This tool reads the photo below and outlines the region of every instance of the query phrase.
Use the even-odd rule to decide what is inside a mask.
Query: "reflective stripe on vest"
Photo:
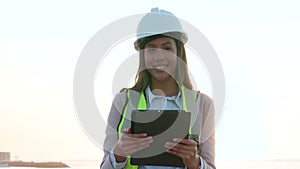
[[[139,93],[135,91],[127,90],[126,92],[127,102],[123,110],[122,118],[119,124],[118,129],[118,135],[120,138],[124,125],[128,127],[129,125],[130,117],[131,116],[127,113],[132,111],[132,109],[136,107],[137,110],[146,110],[147,108],[147,104],[144,92]],[[187,108],[192,108],[194,112],[190,112],[192,113],[192,118],[196,118],[195,117],[197,113],[195,108],[195,104],[188,106],[187,101],[191,103],[195,101],[196,100],[198,96],[198,92],[194,91],[192,91],[193,93],[193,101],[190,100],[189,97],[186,97],[186,90],[184,86],[182,86],[181,89],[182,107],[184,111],[188,112],[189,109]],[[131,165],[130,163],[131,159],[129,155],[127,158],[128,160],[125,168],[128,169],[136,169],[139,167],[136,165]],[[192,134],[192,127],[190,127],[189,132],[189,134]],[[131,101],[138,97],[139,99],[140,100],[133,101]],[[192,122],[191,120],[191,124],[193,124]]]

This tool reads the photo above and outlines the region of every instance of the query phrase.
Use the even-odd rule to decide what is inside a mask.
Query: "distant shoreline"
[[[16,161],[7,161],[9,162],[4,162],[0,163],[1,164],[6,164],[12,167],[29,167],[46,168],[69,168],[71,167],[66,164],[62,162],[36,162],[30,161],[32,162]]]

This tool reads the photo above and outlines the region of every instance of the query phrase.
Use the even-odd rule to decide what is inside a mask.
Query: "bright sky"
[[[298,65],[300,60],[300,19],[300,2],[293,0],[280,1],[262,0],[243,1],[237,0],[223,1],[219,0],[207,1],[152,0],[104,1],[66,1],[2,0],[0,4],[0,138],[0,151],[7,151],[12,152],[12,159],[17,155],[19,159],[31,160],[101,159],[103,151],[89,139],[81,128],[76,116],[73,101],[73,76],[77,60],[83,48],[87,42],[95,33],[108,24],[123,17],[148,12],[153,6],[168,10],[197,27],[209,40],[218,54],[220,60],[224,70],[226,82],[226,104],[222,120],[217,129],[216,158],[221,160],[232,159],[271,159],[300,158],[299,136],[300,124],[300,106],[298,102],[300,93],[300,69]],[[204,69],[195,67],[191,62],[191,70],[196,74],[201,74],[196,79],[198,88],[205,93],[212,95],[209,79]],[[125,55],[117,52],[119,48],[129,48],[128,57],[134,52],[133,47],[130,43],[124,42],[111,51],[109,55]],[[112,95],[109,91],[105,96],[108,101],[102,111],[108,111]],[[100,95],[96,94],[97,99],[101,100]],[[97,75],[101,75],[100,67]]]

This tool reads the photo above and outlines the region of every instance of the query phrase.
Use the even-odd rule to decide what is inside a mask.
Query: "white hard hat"
[[[172,37],[181,41],[186,44],[187,39],[188,39],[186,34],[183,30],[181,24],[179,20],[175,15],[170,12],[163,10],[159,10],[159,8],[152,8],[150,13],[147,13],[141,20],[138,25],[137,32],[137,39],[134,43],[135,48],[136,50],[140,50],[139,41],[144,38],[156,35],[163,35]]]

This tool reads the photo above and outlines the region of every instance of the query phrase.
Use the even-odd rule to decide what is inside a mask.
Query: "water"
[[[77,161],[73,160],[75,161],[61,161],[66,164],[71,167],[69,168],[76,169],[99,169],[100,167],[101,162],[100,160],[98,161],[83,161],[75,160]],[[1,169],[38,169],[40,168],[30,167],[3,167],[5,168],[0,168]],[[67,168],[54,168],[57,169],[69,169]],[[52,169],[50,168],[44,168],[47,169]],[[41,167],[40,169],[42,169]]]
[[[300,169],[300,160],[260,160],[262,161],[256,160],[258,161],[217,161],[217,165],[216,163],[218,169]],[[101,162],[100,160],[98,161],[62,161],[71,167],[73,169],[99,169],[99,167]],[[36,169],[38,168],[24,167],[12,167],[8,168],[2,168],[5,169]],[[61,168],[62,169],[67,169],[65,168]],[[56,169],[60,169],[60,168],[56,168]]]
[[[251,161],[218,161],[217,164],[217,168],[220,169],[300,169],[300,160],[259,160],[253,161],[255,160]]]

